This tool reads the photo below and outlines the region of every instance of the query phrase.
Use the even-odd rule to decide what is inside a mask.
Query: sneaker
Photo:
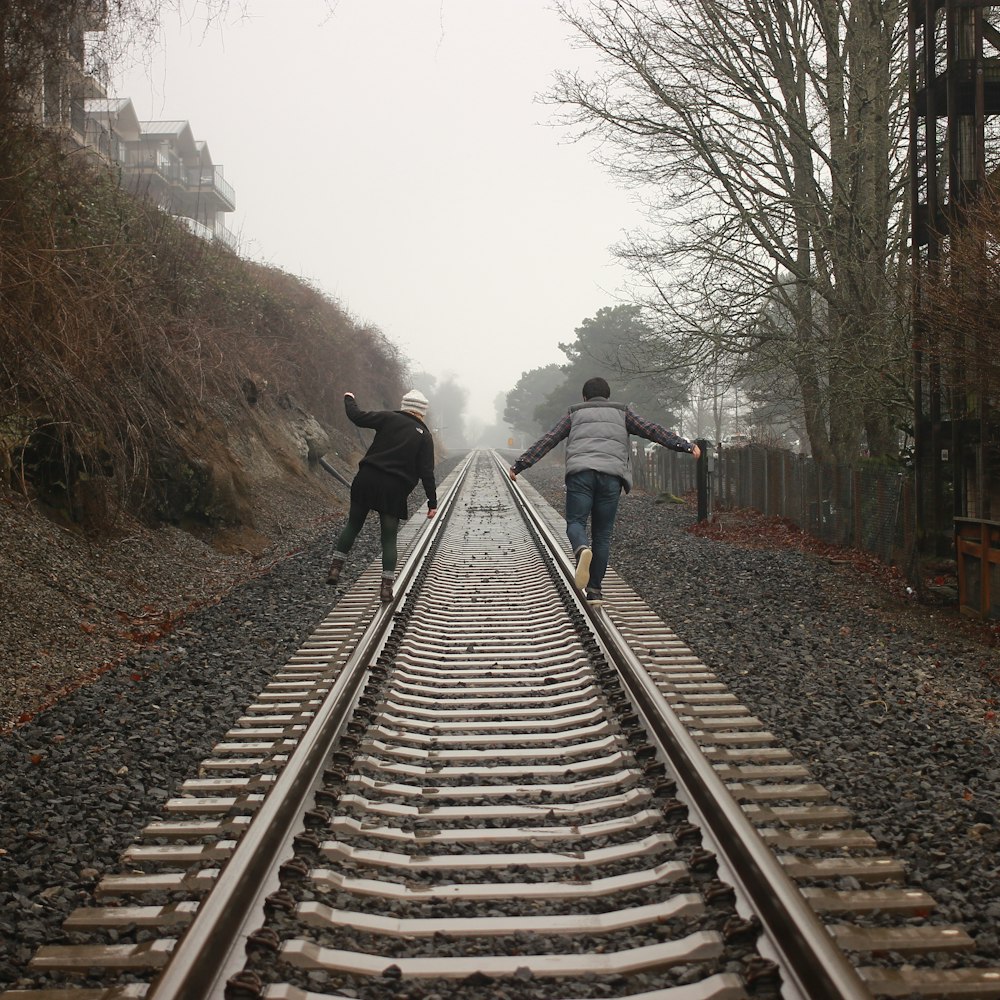
[[[337,585],[343,568],[345,564],[345,560],[337,556],[332,562],[325,582],[330,585]]]
[[[586,599],[588,603],[595,606],[604,604],[604,598],[601,592],[597,590],[589,589],[586,592]]]
[[[394,596],[393,591],[393,584],[391,579],[383,578],[381,583],[380,592],[380,600],[384,603],[388,603],[392,601]]]
[[[582,591],[586,589],[590,578],[590,568],[592,557],[592,550],[588,547],[584,546],[579,549],[577,553],[577,562],[575,576],[575,582],[577,587]]]

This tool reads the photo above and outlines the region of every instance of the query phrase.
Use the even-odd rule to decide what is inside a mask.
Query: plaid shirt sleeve
[[[547,454],[553,447],[568,436],[570,427],[570,417],[568,412],[552,429],[527,449],[516,461],[512,467],[515,473],[519,473],[534,464]]]
[[[626,412],[626,426],[628,433],[636,435],[655,442],[663,446],[673,450],[690,453],[694,446],[691,442],[658,424],[640,417],[629,408]]]

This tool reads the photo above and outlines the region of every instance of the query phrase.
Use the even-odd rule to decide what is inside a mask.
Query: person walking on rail
[[[602,603],[602,586],[609,559],[611,538],[621,490],[630,491],[632,484],[629,435],[636,435],[677,451],[690,453],[697,459],[701,453],[697,445],[653,422],[640,417],[627,404],[610,401],[610,386],[604,378],[596,377],[587,380],[582,389],[583,402],[570,407],[566,415],[517,459],[509,471],[510,480],[516,481],[517,475],[537,462],[559,442],[568,438],[566,453],[566,532],[576,560],[575,583],[591,603]],[[592,542],[588,541],[587,520],[591,522]]]
[[[397,536],[401,521],[408,517],[407,500],[417,483],[421,481],[427,498],[428,518],[434,517],[437,507],[434,449],[431,433],[424,423],[429,404],[427,397],[413,388],[403,396],[399,411],[361,411],[352,392],[345,393],[344,402],[348,418],[357,426],[376,429],[375,437],[359,464],[359,470],[351,484],[350,503],[347,521],[336,542],[336,548],[326,581],[329,585],[337,585],[349,553],[369,514],[373,510],[379,512],[382,568],[380,598],[384,603],[393,600],[393,584],[397,560]]]

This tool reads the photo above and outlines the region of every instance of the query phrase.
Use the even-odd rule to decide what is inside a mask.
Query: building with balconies
[[[235,249],[237,241],[225,224],[225,216],[236,209],[235,191],[225,178],[222,165],[214,163],[207,143],[195,139],[189,123],[185,121],[139,121],[130,99],[88,99],[86,106],[85,146],[119,168],[121,185],[135,195],[152,201],[165,211],[179,219],[195,233],[207,239],[218,239]]]
[[[85,125],[84,101],[105,95],[109,77],[107,62],[100,56],[99,41],[107,26],[107,0],[91,0],[79,6],[74,15],[34,33],[25,31],[16,43],[8,40],[4,52],[8,72],[23,95],[23,111],[46,127],[65,134],[71,145],[82,138]]]
[[[195,139],[188,121],[140,121],[130,98],[108,98],[109,75],[106,63],[100,57],[100,38],[107,26],[107,0],[86,0],[78,14],[17,48],[7,47],[8,61],[20,58],[18,112],[48,128],[64,141],[69,151],[83,150],[117,169],[121,185],[139,197],[148,198],[205,239],[218,239],[236,250],[236,239],[225,223],[225,216],[235,210],[235,192],[225,178],[222,165],[214,163],[207,143]]]

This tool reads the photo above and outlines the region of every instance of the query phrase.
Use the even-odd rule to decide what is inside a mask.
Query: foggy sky
[[[523,371],[566,359],[557,345],[574,339],[573,329],[603,306],[616,304],[627,277],[608,249],[640,221],[634,202],[591,158],[589,148],[550,124],[553,111],[535,99],[551,87],[553,71],[591,65],[593,57],[571,46],[566,28],[543,0],[295,0],[246,0],[246,17],[236,10],[207,27],[189,2],[186,14],[167,16],[159,48],[121,70],[112,95],[131,98],[140,119],[187,120],[236,191],[237,211],[227,218],[246,255],[303,276],[337,300],[356,319],[376,325],[405,353],[413,368],[444,378],[450,373],[470,391],[469,416],[492,423],[495,394],[511,389]]]

